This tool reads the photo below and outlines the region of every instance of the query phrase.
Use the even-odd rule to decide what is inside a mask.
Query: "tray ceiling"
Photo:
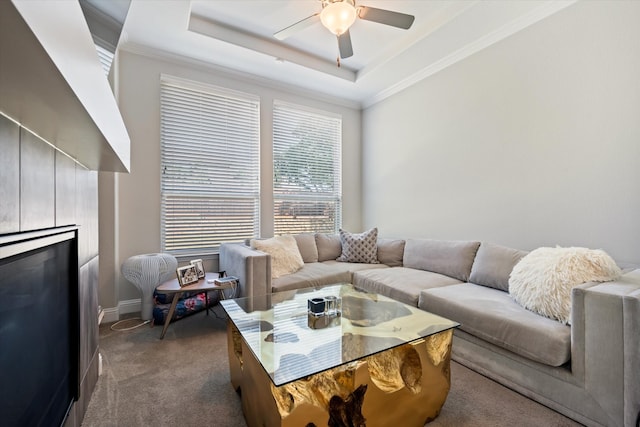
[[[415,0],[357,0],[356,4],[391,10],[414,15],[416,19],[412,27],[406,30],[357,19],[350,31],[355,55],[337,63],[338,50],[336,37],[318,23],[282,41],[273,38],[274,33],[321,10],[321,2],[317,0],[244,0],[188,1],[132,0],[119,47],[126,50],[154,52],[183,58],[317,92],[367,106],[380,100],[574,3],[574,1],[554,1],[526,0],[521,1]],[[99,5],[101,0],[88,0]]]

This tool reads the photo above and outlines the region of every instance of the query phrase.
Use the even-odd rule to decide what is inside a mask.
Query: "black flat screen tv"
[[[78,363],[79,357],[78,334],[78,292],[77,231],[72,231],[0,245],[0,426],[62,426],[73,402],[78,396]],[[24,239],[34,235],[27,234]]]

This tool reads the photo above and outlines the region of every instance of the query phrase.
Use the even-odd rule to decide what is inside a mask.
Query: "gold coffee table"
[[[323,287],[281,292],[255,297],[221,301],[222,306],[229,316],[228,329],[229,366],[232,385],[241,391],[242,407],[248,426],[320,426],[335,425],[329,420],[350,420],[354,425],[379,426],[422,426],[438,415],[450,388],[450,355],[453,329],[460,324],[380,295],[362,292],[347,283]],[[308,314],[307,303],[310,298],[336,296],[341,300],[341,313],[327,317]]]

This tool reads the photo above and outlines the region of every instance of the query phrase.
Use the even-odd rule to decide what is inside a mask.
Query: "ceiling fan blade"
[[[274,32],[274,37],[280,40],[283,40],[288,37],[314,24],[319,21],[319,13],[316,13],[295,23],[275,33]]]
[[[358,14],[359,18],[404,29],[409,29],[413,23],[415,18],[414,16],[402,13],[365,6],[360,6],[358,9]]]
[[[353,50],[349,31],[348,30],[342,34],[338,36],[338,43],[340,55],[342,59],[350,57],[353,55]]]

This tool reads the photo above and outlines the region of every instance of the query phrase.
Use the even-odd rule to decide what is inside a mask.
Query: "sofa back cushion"
[[[310,263],[318,261],[318,251],[317,247],[314,233],[303,233],[294,235],[297,244],[304,263]]]
[[[377,257],[379,262],[390,267],[395,267],[402,266],[404,252],[405,242],[404,240],[396,239],[390,239],[380,238],[377,242]]]
[[[476,253],[480,244],[479,242],[459,241],[447,241],[424,239],[406,239],[403,261],[404,267],[413,268],[429,271],[446,275],[462,281],[468,281]]]
[[[474,260],[469,280],[472,283],[497,289],[508,292],[509,288],[509,278],[514,266],[529,252],[510,248],[486,242],[482,242],[478,250]]]
[[[323,262],[321,261],[335,260],[341,255],[342,251],[340,236],[336,234],[330,234],[316,233],[315,238],[318,254],[318,261]]]

